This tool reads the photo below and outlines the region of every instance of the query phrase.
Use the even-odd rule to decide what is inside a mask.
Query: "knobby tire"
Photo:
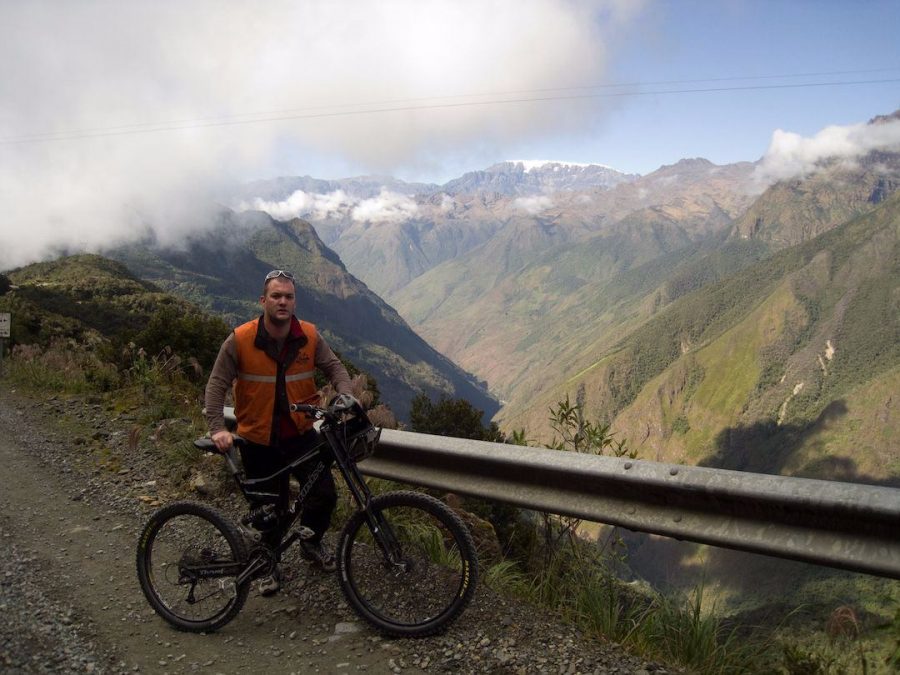
[[[461,614],[472,598],[478,579],[477,555],[470,533],[459,517],[442,502],[423,493],[403,491],[384,494],[371,500],[371,509],[388,535],[392,535],[400,546],[399,564],[389,562],[376,542],[364,511],[356,512],[344,527],[339,538],[337,565],[339,583],[349,603],[359,615],[383,633],[400,637],[422,637],[440,632]]]

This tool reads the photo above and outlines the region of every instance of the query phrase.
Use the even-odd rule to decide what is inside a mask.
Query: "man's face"
[[[284,278],[279,277],[269,281],[264,295],[260,299],[266,318],[275,325],[282,325],[289,322],[294,313],[296,303],[294,286],[292,282]]]

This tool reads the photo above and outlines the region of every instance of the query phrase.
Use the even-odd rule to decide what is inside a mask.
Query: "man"
[[[324,373],[338,393],[351,393],[351,383],[347,371],[312,324],[297,319],[294,315],[296,301],[293,275],[283,270],[275,270],[266,275],[260,303],[264,309],[261,316],[236,328],[222,344],[206,388],[205,397],[206,416],[212,439],[219,451],[226,451],[233,443],[232,435],[225,427],[223,409],[226,392],[233,384],[238,433],[249,442],[241,451],[243,466],[248,479],[271,475],[306,452],[318,442],[318,435],[306,415],[290,412],[289,403],[316,401],[318,397],[314,379],[316,367]],[[313,530],[314,538],[301,542],[304,557],[326,571],[335,569],[334,556],[323,548],[321,540],[329,525],[337,499],[334,482],[330,470],[325,470],[308,496],[301,517],[301,524]],[[260,593],[270,596],[281,587],[278,573],[261,581]],[[302,485],[307,478],[307,473],[300,472],[296,474]]]

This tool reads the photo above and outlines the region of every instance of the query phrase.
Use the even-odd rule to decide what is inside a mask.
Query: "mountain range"
[[[900,484],[895,393],[900,383],[900,195],[900,151],[888,146],[855,159],[826,159],[808,173],[771,184],[762,180],[759,162],[718,166],[701,158],[686,159],[644,176],[627,175],[602,166],[522,161],[501,163],[436,186],[371,175],[334,181],[288,177],[251,184],[236,199],[237,211],[222,210],[208,229],[172,248],[151,239],[105,252],[143,280],[219,314],[233,325],[255,316],[262,277],[271,268],[293,269],[298,281],[298,314],[319,324],[335,349],[377,379],[383,397],[403,419],[415,394],[466,398],[509,432],[521,429],[536,443],[552,440],[548,409],[567,397],[584,402],[587,416],[607,422],[643,458],[760,471]],[[899,113],[871,121],[872,125],[900,119]]]
[[[852,161],[835,158],[819,162],[813,171],[771,184],[761,180],[760,162],[717,166],[702,158],[685,159],[644,176],[630,176],[599,165],[508,161],[436,186],[371,175],[334,181],[292,176],[250,184],[207,230],[171,248],[150,239],[104,253],[117,261],[91,256],[33,265],[9,274],[18,289],[4,296],[0,305],[20,318],[14,328],[30,340],[46,327],[67,338],[89,342],[114,324],[123,332],[139,327],[161,306],[186,314],[208,310],[234,325],[256,315],[262,277],[271,268],[290,268],[297,276],[298,314],[317,323],[341,355],[376,378],[383,398],[404,419],[416,393],[466,398],[509,432],[523,429],[530,442],[547,443],[554,437],[547,411],[565,398],[583,403],[586,418],[606,423],[642,459],[900,487],[900,148],[878,149]],[[885,587],[810,566],[626,533],[630,567],[652,583],[694,586],[698,569],[717,600],[744,611],[759,612],[775,598],[789,606],[845,603],[863,606],[860,596],[890,597]],[[899,112],[871,123],[900,118]]]
[[[549,441],[548,407],[567,396],[585,400],[589,414],[607,420],[645,458],[767,471],[890,482],[900,476],[893,393],[898,387],[898,350],[897,188],[900,183],[900,155],[885,148],[851,162],[836,159],[821,162],[814,172],[770,185],[761,181],[758,164],[746,162],[720,167],[700,158],[684,160],[644,176],[614,175],[608,183],[593,182],[586,167],[548,163],[504,163],[439,186],[369,185],[367,195],[343,192],[332,210],[311,208],[304,214],[354,273],[384,297],[430,344],[484,381],[504,405],[496,418],[507,431],[524,427],[534,441]],[[291,194],[274,190],[267,193],[273,204],[290,202]],[[329,196],[303,192],[308,205]]]

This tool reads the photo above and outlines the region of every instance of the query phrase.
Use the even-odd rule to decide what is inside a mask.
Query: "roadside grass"
[[[4,363],[3,376],[10,384],[43,397],[50,395],[81,398],[105,403],[109,415],[117,415],[126,411],[134,413],[134,425],[130,432],[129,449],[134,450],[138,443],[150,441],[159,447],[173,469],[184,470],[197,462],[200,456],[191,441],[205,433],[205,422],[202,417],[200,402],[202,394],[201,384],[195,376],[197,372],[191,360],[183,361],[168,349],[155,356],[149,356],[132,345],[123,356],[124,363],[117,365],[102,360],[95,351],[70,341],[55,340],[45,347],[37,345],[18,345]],[[111,470],[117,469],[121,461],[109,447],[97,446],[97,464]]]
[[[773,646],[771,640],[758,635],[745,636],[737,626],[731,625],[719,616],[714,605],[710,608],[703,607],[704,587],[702,583],[686,596],[674,595],[658,595],[654,600],[652,610],[647,613],[646,625],[636,636],[643,640],[648,640],[652,650],[674,659],[681,664],[702,673],[738,673],[751,672],[761,668],[763,662],[769,659]]]
[[[617,643],[646,658],[687,668],[691,672],[715,674],[766,672],[780,672],[772,665],[778,658],[776,642],[762,631],[748,632],[747,628],[730,624],[704,601],[704,588],[702,584],[686,595],[660,593],[640,584],[623,582],[614,569],[621,562],[603,556],[591,542],[579,540],[568,545],[568,550],[553,557],[550,567],[526,573],[518,562],[507,559],[489,568],[484,576],[484,584],[499,592],[509,594],[558,613],[587,632]]]
[[[115,366],[103,362],[93,353],[76,345],[59,340],[52,343],[46,350],[36,345],[18,345],[13,348],[11,358],[5,359],[3,364],[4,374],[11,383],[37,391],[52,392],[59,394],[79,394],[108,392],[115,388],[118,382],[118,375]]]
[[[870,603],[856,593],[851,593],[860,607],[871,604],[871,611],[860,610],[860,616],[849,606],[835,606],[836,596],[830,598],[831,613],[824,620],[821,602],[813,608],[800,604],[777,619],[755,620],[725,615],[702,582],[690,590],[659,592],[643,582],[623,582],[620,572],[628,562],[614,549],[603,553],[590,541],[566,538],[566,550],[555,553],[550,567],[531,567],[529,572],[520,562],[507,559],[489,569],[483,577],[489,587],[555,611],[590,633],[620,644],[646,658],[683,667],[689,672],[709,674],[751,673],[785,673],[789,675],[837,675],[848,674],[884,675],[900,672],[900,610],[890,619],[885,619],[886,608],[898,606],[900,587],[888,595]]]

